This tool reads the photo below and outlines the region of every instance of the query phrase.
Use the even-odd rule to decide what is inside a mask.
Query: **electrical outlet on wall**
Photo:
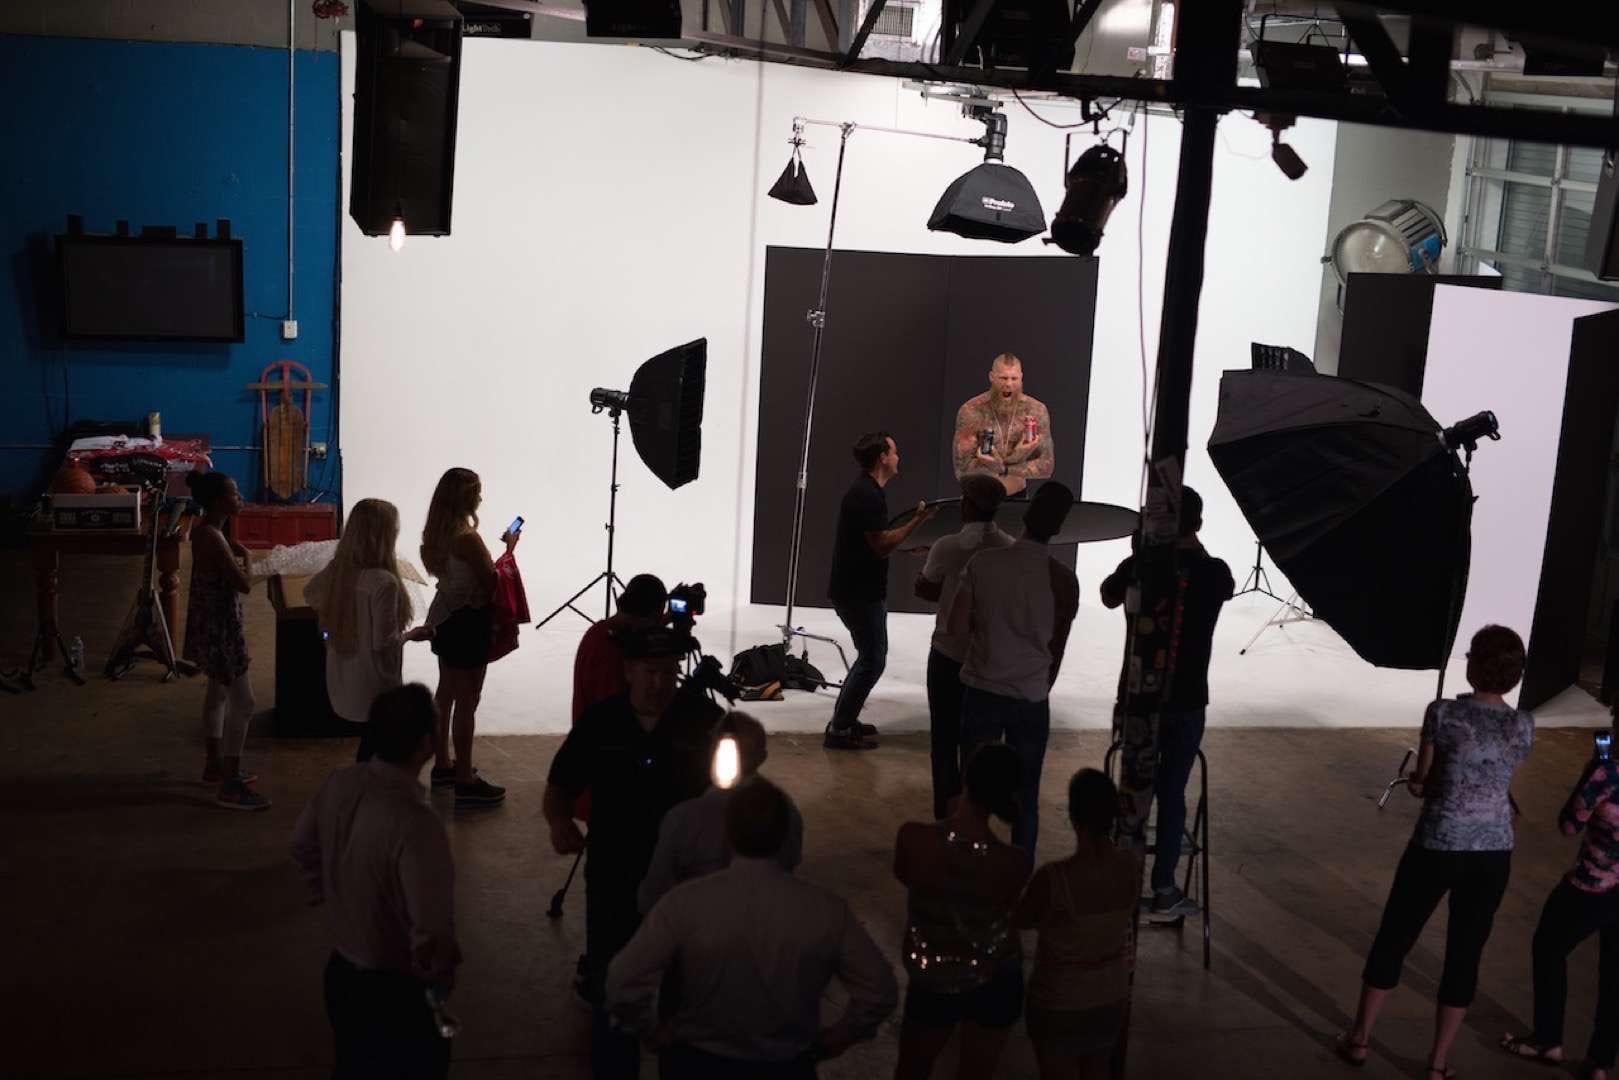
[[[284,340],[293,340],[297,338],[298,334],[298,322],[294,319],[287,319],[282,322],[281,332]]]
[[[311,458],[315,460],[326,460],[328,449],[327,444],[323,442],[312,442],[309,447],[309,453]]]

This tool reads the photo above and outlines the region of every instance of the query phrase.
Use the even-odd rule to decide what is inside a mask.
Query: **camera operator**
[[[561,855],[575,854],[585,849],[585,840],[572,819],[573,803],[586,788],[592,791],[591,841],[586,859],[586,947],[593,1012],[591,1073],[599,1080],[636,1077],[640,1052],[635,1037],[614,1030],[599,1004],[609,962],[640,925],[637,890],[651,860],[664,814],[675,804],[700,794],[708,784],[709,731],[723,713],[694,687],[677,688],[681,661],[692,643],[687,633],[660,628],[620,634],[628,690],[587,708],[558,751],[550,766],[543,806],[554,850]]]
[[[1583,844],[1575,863],[1547,897],[1532,943],[1534,1030],[1528,1035],[1505,1037],[1500,1045],[1512,1055],[1548,1063],[1563,1060],[1562,1040],[1567,994],[1567,957],[1577,945],[1593,933],[1600,933],[1598,996],[1584,1076],[1607,1080],[1619,1055],[1619,771],[1611,759],[1612,729],[1597,734],[1597,751],[1559,815],[1560,830],[1569,837],[1584,832]]]
[[[627,631],[644,631],[663,625],[666,620],[667,591],[662,581],[652,574],[640,574],[631,578],[618,598],[614,615],[593,624],[582,637],[575,655],[571,723],[576,725],[587,708],[599,701],[627,691],[623,651],[615,638]]]

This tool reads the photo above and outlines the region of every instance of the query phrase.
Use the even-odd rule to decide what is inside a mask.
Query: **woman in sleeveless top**
[[[373,757],[373,742],[367,722],[372,703],[382,692],[402,685],[403,644],[430,639],[434,633],[425,626],[407,630],[414,614],[410,595],[399,574],[397,554],[400,515],[392,503],[377,499],[362,499],[354,505],[347,517],[333,560],[306,585],[305,598],[317,613],[325,638],[326,684],[333,711],[360,730],[359,762]]]
[[[443,474],[434,492],[422,538],[421,555],[424,568],[437,579],[437,589],[424,622],[432,632],[432,650],[439,657],[440,679],[435,698],[439,711],[436,760],[430,775],[433,791],[453,786],[458,806],[496,805],[503,801],[505,789],[478,777],[472,763],[475,715],[486,673],[493,634],[491,602],[497,579],[492,557],[477,531],[482,482],[474,471],[453,467]],[[506,534],[501,537],[508,553],[517,545],[518,535]]]
[[[1069,813],[1077,844],[1074,856],[1039,868],[1013,915],[1016,927],[1038,930],[1036,961],[1028,983],[1027,1029],[1034,1046],[1042,1080],[1100,1080],[1108,1075],[1109,1060],[1123,1028],[1128,997],[1132,924],[1140,875],[1136,857],[1111,842],[1118,797],[1112,781],[1095,769],[1081,769],[1069,784]]]
[[[191,531],[192,570],[189,584],[183,657],[195,664],[207,679],[203,713],[206,753],[203,782],[218,785],[215,802],[222,807],[249,811],[267,809],[271,801],[250,786],[256,778],[243,772],[240,759],[255,705],[247,676],[250,661],[243,626],[242,596],[251,590],[246,550],[225,535],[225,527],[243,505],[235,480],[221,473],[193,473],[186,480],[206,516]]]
[[[1010,824],[1016,817],[1022,779],[1021,765],[1015,751],[998,742],[978,748],[964,767],[964,792],[950,816],[938,822],[904,824],[896,840],[895,875],[908,889],[908,920],[901,958],[909,975],[896,1078],[906,1080],[926,1079],[956,1028],[962,1029],[958,1076],[964,1079],[992,1076],[1010,1031],[1023,1009],[1022,945],[1011,923],[1012,909],[1030,872],[1027,855],[996,837],[988,824],[991,814]]]

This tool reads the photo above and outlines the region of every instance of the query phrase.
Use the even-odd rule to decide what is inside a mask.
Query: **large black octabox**
[[[1416,399],[1390,387],[1334,377],[1230,370],[1222,376],[1217,423],[1208,448],[1212,461],[1269,554],[1316,614],[1341,635],[1360,656],[1378,666],[1408,669],[1439,669],[1450,654],[1467,582],[1473,495],[1464,466],[1444,443],[1440,426]]]

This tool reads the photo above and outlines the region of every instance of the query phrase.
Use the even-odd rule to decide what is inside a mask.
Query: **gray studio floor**
[[[74,688],[52,674],[31,697],[0,696],[0,806],[6,819],[4,924],[8,930],[4,1075],[319,1078],[331,1061],[319,985],[326,944],[286,854],[298,809],[327,771],[353,754],[343,742],[252,739],[248,761],[276,806],[262,815],[227,814],[198,781],[200,683],[160,684],[149,669],[119,683]],[[1213,817],[1213,970],[1202,970],[1196,932],[1148,931],[1139,951],[1131,1058],[1132,1076],[1317,1077],[1348,1073],[1330,1056],[1331,1035],[1349,1022],[1361,961],[1416,808],[1403,794],[1380,816],[1372,801],[1414,733],[1393,729],[1224,729],[1209,732]],[[559,741],[552,735],[482,739],[479,765],[512,792],[504,808],[464,814],[442,805],[458,860],[458,921],[466,958],[456,999],[466,1029],[456,1048],[456,1078],[585,1077],[588,1016],[565,990],[583,935],[581,894],[555,924],[543,912],[567,867],[549,852],[541,812],[542,777]],[[798,800],[807,823],[804,876],[843,892],[892,958],[900,936],[904,895],[890,873],[890,845],[897,823],[927,811],[926,736],[905,735],[866,755],[827,755],[810,739],[775,738],[766,771]],[[1453,1056],[1463,1077],[1548,1075],[1493,1049],[1501,1032],[1521,1026],[1530,1005],[1528,944],[1541,902],[1574,850],[1555,830],[1554,814],[1587,754],[1587,731],[1546,729],[1514,788],[1523,812],[1510,889],[1485,956],[1480,994]],[[1445,924],[1439,914],[1413,956],[1363,1077],[1420,1076]],[[85,559],[63,572],[63,617],[85,636],[92,668],[102,660],[134,587],[135,564]],[[1058,792],[1072,769],[1100,762],[1104,733],[1059,732],[1047,760],[1041,858],[1063,854]],[[0,553],[0,666],[18,663],[32,631],[32,576],[23,552]],[[891,1072],[898,1034],[894,1026],[821,1071],[824,1077],[880,1077]],[[1594,994],[1594,942],[1574,955],[1569,1046],[1583,1048]],[[267,604],[253,603],[249,634],[260,710],[271,705],[273,629]],[[1019,1031],[1004,1061],[1004,1077],[1033,1077],[1032,1057]]]

